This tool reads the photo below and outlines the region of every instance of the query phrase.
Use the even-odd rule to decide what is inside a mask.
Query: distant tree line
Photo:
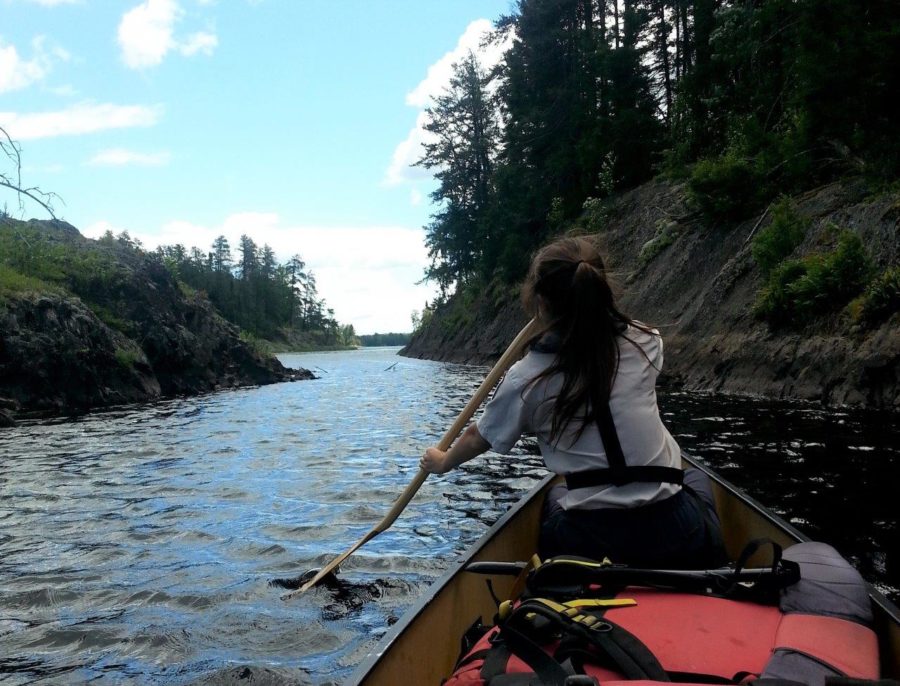
[[[439,286],[442,294],[498,277],[509,283],[521,277],[533,249],[591,208],[601,214],[604,200],[664,172],[686,179],[693,204],[713,222],[732,222],[748,215],[779,194],[797,192],[849,173],[880,179],[896,178],[900,164],[900,138],[896,134],[894,97],[900,90],[900,17],[895,0],[858,3],[847,0],[518,0],[513,13],[497,21],[495,41],[512,34],[512,45],[497,68],[487,72],[472,53],[456,65],[450,85],[427,111],[426,129],[433,134],[418,165],[434,171],[438,184],[431,197],[437,207],[426,230],[430,260],[425,277]]]
[[[411,337],[411,333],[375,333],[377,334],[360,335],[358,337],[360,344],[365,347],[384,346],[399,346],[406,345],[409,341]]]

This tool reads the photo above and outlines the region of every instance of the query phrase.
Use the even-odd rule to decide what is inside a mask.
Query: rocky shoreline
[[[81,414],[91,409],[178,396],[194,395],[222,389],[316,378],[308,369],[286,369],[276,358],[243,339],[238,328],[221,317],[202,293],[185,292],[162,264],[135,252],[120,251],[116,256],[114,278],[108,278],[101,289],[89,283],[82,288],[91,294],[90,304],[77,295],[59,288],[0,293],[0,424],[7,427],[22,418]],[[30,222],[74,251],[95,248],[72,227],[60,222]]]
[[[843,405],[900,410],[900,314],[895,313],[878,326],[862,329],[836,314],[799,328],[774,329],[753,315],[752,309],[764,281],[751,255],[751,236],[772,220],[765,212],[732,227],[710,227],[699,222],[686,206],[683,187],[672,182],[654,181],[624,195],[612,206],[602,240],[620,287],[620,303],[625,313],[659,327],[666,345],[664,381],[688,390],[814,401],[830,406]],[[881,269],[900,264],[900,193],[871,194],[861,185],[848,182],[831,184],[794,199],[797,209],[812,222],[798,254],[803,255],[827,244],[835,226],[848,228],[859,235],[875,265]],[[483,293],[463,318],[452,302],[440,309],[402,352],[406,356],[465,363],[486,364],[496,359],[526,320],[514,295],[499,299]],[[651,250],[654,242],[665,241],[658,250]]]

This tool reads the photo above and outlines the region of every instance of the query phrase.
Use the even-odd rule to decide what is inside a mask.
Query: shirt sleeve
[[[484,413],[477,422],[477,428],[482,437],[490,444],[493,451],[500,453],[508,453],[528,427],[526,419],[527,414],[522,392],[524,382],[514,365],[497,388],[492,398],[485,407]]]

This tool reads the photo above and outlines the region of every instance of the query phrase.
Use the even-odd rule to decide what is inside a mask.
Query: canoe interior
[[[536,548],[538,525],[543,496],[555,479],[551,476],[545,479],[495,524],[470,550],[468,556],[455,562],[448,571],[433,584],[426,596],[418,601],[390,631],[358,667],[347,683],[363,686],[390,686],[398,684],[438,684],[451,673],[460,651],[460,637],[478,618],[489,624],[497,608],[485,582],[489,578],[497,596],[503,599],[510,597],[517,580],[511,577],[458,573],[470,561],[522,561],[530,559]],[[688,460],[712,476],[717,507],[724,531],[726,548],[733,560],[748,541],[758,538],[769,538],[785,547],[807,538],[709,470]],[[882,672],[884,678],[900,678],[900,611],[875,589],[870,589],[876,616],[876,628],[881,642]],[[767,550],[750,560],[753,565],[765,565],[770,559]]]

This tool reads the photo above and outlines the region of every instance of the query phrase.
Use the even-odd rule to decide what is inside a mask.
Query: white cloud
[[[461,61],[470,51],[477,55],[482,65],[487,68],[499,62],[505,50],[493,45],[482,47],[483,40],[493,31],[493,24],[487,19],[478,19],[469,24],[453,50],[448,52],[428,68],[426,77],[406,96],[406,105],[422,108],[426,106],[449,85],[453,70],[453,65]]]
[[[126,66],[133,68],[143,68],[160,64],[167,52],[174,47],[173,29],[181,10],[173,0],[148,0],[124,14],[118,28],[118,40]]]
[[[188,37],[179,47],[179,51],[186,56],[191,56],[198,53],[210,56],[218,44],[218,39],[216,35],[206,32],[197,32]]]
[[[96,239],[101,237],[108,231],[116,235],[122,232],[124,229],[113,224],[105,220],[100,220],[84,229],[80,229],[80,233],[87,237]]]
[[[36,36],[32,42],[33,56],[29,59],[24,59],[18,52],[15,46],[4,44],[0,39],[0,93],[21,89],[44,79],[50,72],[55,61],[64,61],[69,59],[69,54],[63,49],[57,46],[48,46],[46,38],[42,36]]]
[[[123,105],[80,103],[60,111],[23,114],[12,112],[0,112],[0,120],[12,138],[19,141],[67,135],[78,135],[119,128],[144,127],[155,125],[162,115],[162,106]]]
[[[344,227],[302,226],[283,224],[278,214],[266,212],[247,212],[230,215],[217,226],[200,225],[181,220],[171,221],[156,229],[126,227],[130,235],[140,240],[149,250],[161,245],[182,244],[208,251],[216,236],[225,235],[235,254],[240,235],[247,234],[259,245],[268,244],[273,248],[279,261],[285,261],[294,254],[299,254],[316,277],[318,292],[341,323],[352,323],[359,334],[411,330],[410,314],[435,297],[435,288],[415,283],[421,279],[428,259],[422,230],[391,226]],[[98,238],[108,229],[118,234],[123,229],[106,222],[98,222],[81,231],[87,237]]]
[[[418,115],[415,126],[411,129],[406,139],[397,145],[392,156],[391,162],[386,172],[384,182],[387,186],[396,186],[405,182],[426,180],[431,178],[431,172],[415,165],[424,153],[423,144],[434,136],[423,128],[428,118],[423,110]]]
[[[416,188],[412,188],[410,195],[410,204],[413,206],[420,206],[423,200],[423,196],[421,192]]]
[[[175,37],[175,26],[184,17],[184,12],[175,0],[146,0],[124,14],[119,24],[117,37],[125,64],[131,68],[140,69],[159,65],[170,51],[176,50],[187,57],[200,53],[210,56],[218,44],[217,35],[207,32],[196,32],[182,40]]]
[[[406,104],[420,109],[416,122],[404,141],[397,145],[385,175],[384,184],[391,186],[431,177],[431,173],[414,165],[422,156],[424,152],[422,145],[432,135],[423,129],[426,119],[424,111],[449,85],[453,71],[453,65],[461,61],[470,51],[475,54],[483,68],[487,70],[499,63],[510,45],[511,38],[501,42],[482,44],[493,29],[492,23],[484,18],[470,23],[458,41],[456,46],[428,68],[426,76],[405,98]]]
[[[167,151],[152,153],[142,153],[121,148],[114,148],[100,151],[89,160],[88,164],[94,166],[163,166],[169,163],[172,155]]]

